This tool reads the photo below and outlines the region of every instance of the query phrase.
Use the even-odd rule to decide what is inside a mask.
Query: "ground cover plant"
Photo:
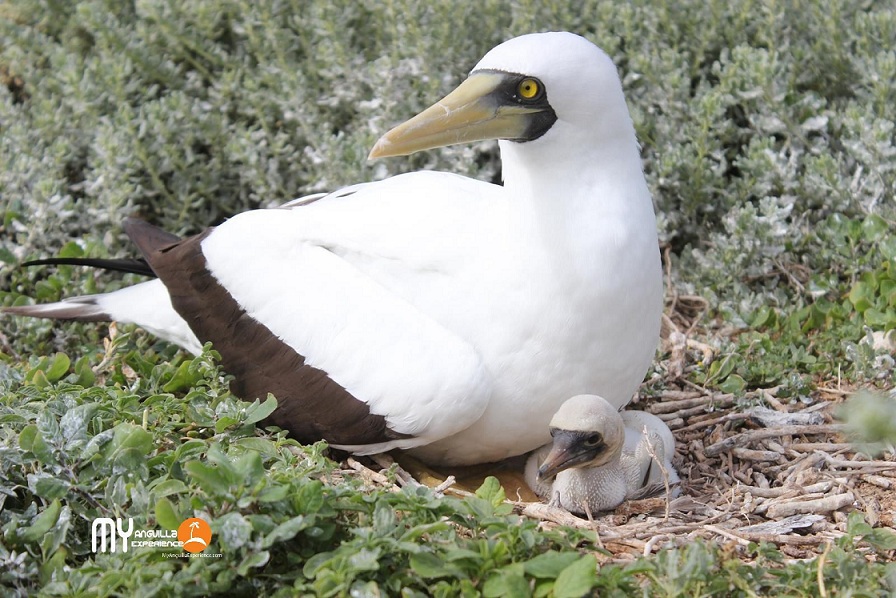
[[[896,113],[896,8],[878,2],[505,2],[464,3],[366,2],[58,2],[23,0],[0,4],[0,305],[114,289],[137,279],[72,268],[20,269],[20,261],[54,255],[111,257],[134,255],[119,227],[123,217],[136,214],[178,234],[195,232],[240,211],[411,169],[436,168],[499,182],[500,168],[493,142],[455,147],[397,160],[366,163],[368,148],[385,129],[415,113],[455,85],[486,50],[512,36],[536,30],[565,29],[584,34],[606,50],[619,66],[655,200],[667,278],[667,314],[660,351],[635,405],[666,418],[677,439],[682,498],[638,502],[588,522],[520,502],[488,478],[469,496],[415,485],[402,467],[330,453],[324,444],[302,447],[280,432],[257,426],[274,402],[245,403],[232,396],[210,348],[195,360],[135,329],[4,318],[0,321],[0,579],[4,595],[183,593],[363,595],[711,595],[880,595],[896,590],[892,442],[896,428],[893,387],[896,316]],[[94,554],[89,530],[94,517],[132,517],[137,528],[169,529],[194,514],[211,521],[217,558],[170,558],[153,549]]]

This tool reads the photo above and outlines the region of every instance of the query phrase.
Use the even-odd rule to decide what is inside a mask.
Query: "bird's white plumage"
[[[415,438],[350,449],[365,452],[411,446],[427,462],[460,464],[492,461],[530,451],[548,440],[548,421],[566,397],[587,392],[599,392],[617,408],[629,402],[655,353],[662,305],[661,274],[652,202],[644,180],[635,136],[614,65],[602,51],[581,37],[565,32],[516,37],[489,52],[474,70],[493,69],[540,78],[558,120],[540,138],[526,142],[500,141],[505,185],[494,185],[450,174],[421,172],[356,186],[304,205],[242,213],[216,228],[201,244],[210,272],[250,315],[389,422],[391,429]],[[154,282],[133,288],[152,291],[162,322],[154,322],[144,309],[133,315],[117,309],[115,317],[142,325],[195,351],[199,345]]]
[[[173,308],[165,287],[160,280],[152,280],[147,282],[121,289],[115,292],[99,296],[99,304],[117,321],[137,323],[148,331],[183,347],[194,354],[201,353],[202,345],[190,328]]]
[[[31,316],[57,318],[56,312],[70,310],[74,304],[82,304],[81,317],[88,316],[93,312],[97,314],[105,314],[110,320],[126,323],[136,323],[151,333],[180,346],[194,354],[202,353],[202,345],[188,325],[173,308],[166,288],[161,280],[152,280],[112,292],[97,295],[72,297],[58,302],[30,307]]]
[[[663,490],[667,483],[671,488],[672,496],[677,496],[679,489],[675,486],[680,482],[679,477],[672,464],[672,459],[675,453],[675,441],[671,431],[666,423],[654,415],[643,411],[622,411],[622,416],[625,428],[626,440],[621,459],[626,475],[626,482],[629,489],[626,499],[640,498],[654,494]]]
[[[588,465],[564,470],[548,480],[538,479],[537,474],[539,468],[550,452],[550,443],[533,452],[527,461],[525,469],[526,482],[541,497],[555,502],[566,509],[579,514],[613,509],[626,500],[646,497],[662,491],[668,483],[673,495],[678,491],[675,485],[680,481],[671,461],[675,450],[674,438],[666,423],[652,414],[640,411],[624,411],[620,414],[602,397],[591,395],[580,395],[565,403],[551,421],[551,427],[557,429],[600,432],[607,443],[607,449],[601,453],[599,465]]]

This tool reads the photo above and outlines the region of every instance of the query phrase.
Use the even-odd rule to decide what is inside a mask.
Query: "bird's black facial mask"
[[[602,436],[595,432],[561,430],[556,428],[551,430],[553,442],[549,453],[539,468],[537,478],[542,479],[549,478],[565,470],[589,464],[598,459],[608,448]]]
[[[558,119],[548,101],[548,92],[539,80],[531,76],[484,69],[475,71],[451,93],[429,108],[383,135],[374,146],[369,155],[369,159],[410,154],[418,151],[462,143],[492,139],[526,142],[541,137]]]
[[[548,100],[547,90],[543,83],[537,78],[517,73],[512,73],[491,69],[476,70],[475,73],[489,73],[501,76],[503,80],[491,94],[496,106],[521,106],[533,110],[528,119],[528,123],[522,135],[507,140],[518,142],[532,141],[539,138],[546,133],[557,120],[556,114]]]

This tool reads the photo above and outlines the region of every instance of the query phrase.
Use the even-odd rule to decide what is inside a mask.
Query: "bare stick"
[[[350,468],[360,473],[363,478],[371,482],[395,489],[395,486],[386,476],[379,472],[374,471],[362,464],[352,457],[348,457],[347,463]]]
[[[659,468],[663,477],[666,499],[664,520],[668,522],[670,515],[670,506],[671,492],[669,478],[669,473],[662,460],[657,456],[654,445],[651,441],[649,431],[645,425],[641,432],[645,440],[648,454]]]
[[[852,504],[855,502],[855,497],[851,491],[846,493],[829,496],[812,500],[798,500],[771,505],[768,509],[767,514],[770,519],[778,519],[789,516],[802,513],[825,513],[835,511]]]
[[[438,495],[442,495],[452,486],[456,483],[456,479],[454,475],[449,475],[444,481],[433,489],[434,493]]]
[[[782,426],[770,429],[760,429],[742,433],[725,439],[707,447],[704,452],[709,457],[716,456],[737,446],[744,446],[763,439],[787,436],[822,434],[827,434],[844,431],[845,426],[841,424],[821,424],[817,425],[792,425]]]
[[[370,456],[376,463],[385,469],[394,468],[393,470],[395,473],[398,480],[402,486],[421,486],[421,484],[408,472],[393,460],[392,457],[384,453],[376,454]]]
[[[536,519],[546,521],[550,521],[562,525],[582,529],[587,529],[591,527],[588,522],[573,515],[564,509],[539,502],[525,503],[517,503],[513,503],[522,515]]]
[[[596,544],[599,548],[603,549],[604,547],[601,539],[599,530],[597,524],[593,518],[589,503],[585,500],[584,505],[585,513],[590,524],[595,534]]]
[[[732,540],[744,546],[750,545],[751,541],[746,539],[718,526],[708,524],[703,526],[706,529],[712,532]]]

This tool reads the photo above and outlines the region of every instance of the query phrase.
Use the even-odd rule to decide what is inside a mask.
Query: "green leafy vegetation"
[[[715,351],[715,359],[691,364],[682,373],[688,383],[735,394],[776,386],[778,398],[804,399],[821,387],[871,390],[844,409],[865,440],[883,450],[893,442],[894,330],[896,323],[896,86],[896,11],[885,2],[645,2],[586,1],[460,3],[206,0],[140,2],[21,0],[0,5],[0,304],[9,305],[118,288],[138,280],[70,267],[19,269],[18,262],[49,256],[131,256],[119,222],[128,215],[139,215],[177,234],[191,233],[240,211],[407,170],[433,167],[499,182],[500,168],[494,143],[453,147],[400,160],[365,162],[375,137],[451,89],[489,48],[516,34],[562,28],[586,35],[606,50],[619,66],[658,210],[658,229],[669,258],[670,294],[702,298],[700,312],[671,314]],[[273,399],[246,404],[231,395],[210,351],[194,360],[138,331],[125,330],[109,341],[107,327],[3,317],[0,321],[0,581],[4,594],[258,593],[452,595],[689,595],[824,594],[877,595],[896,586],[896,572],[882,562],[893,548],[890,536],[851,515],[848,535],[834,542],[821,561],[793,562],[767,544],[735,549],[698,542],[626,564],[608,561],[589,531],[544,529],[514,514],[492,481],[470,499],[441,498],[425,488],[386,493],[341,470],[323,445],[305,447],[257,425],[274,406]],[[138,548],[126,554],[93,554],[89,528],[95,517],[131,517],[137,529],[169,529],[192,514],[210,518],[220,558],[167,558],[161,550]],[[645,391],[658,393],[666,383],[663,353]]]
[[[582,596],[594,591],[622,596],[646,590],[651,595],[744,595],[812,587],[818,569],[814,563],[788,564],[774,548],[752,544],[743,555],[728,554],[723,548],[700,542],[627,564],[596,564],[604,558],[591,531],[564,529],[544,532],[536,521],[515,515],[499,483],[492,477],[470,498],[440,497],[424,486],[393,492],[373,489],[326,457],[324,443],[303,447],[275,430],[261,431],[253,424],[274,406],[268,402],[245,403],[232,397],[210,351],[193,360],[167,362],[136,338],[121,335],[108,355],[88,355],[98,379],[87,387],[66,355],[30,360],[30,369],[7,370],[0,403],[3,449],[0,453],[0,582],[7,593],[30,594],[39,586],[43,595],[142,595],[159,592],[198,595],[221,592],[242,594],[387,595]],[[90,525],[96,517],[133,518],[135,529],[173,529],[191,515],[211,522],[215,558],[169,558],[164,549],[132,548],[126,553],[92,553]],[[853,513],[848,533],[827,553],[826,586],[871,596],[893,573],[891,565],[868,564],[863,553],[896,549],[892,533],[870,527]],[[164,388],[187,373],[191,388],[171,393]]]

